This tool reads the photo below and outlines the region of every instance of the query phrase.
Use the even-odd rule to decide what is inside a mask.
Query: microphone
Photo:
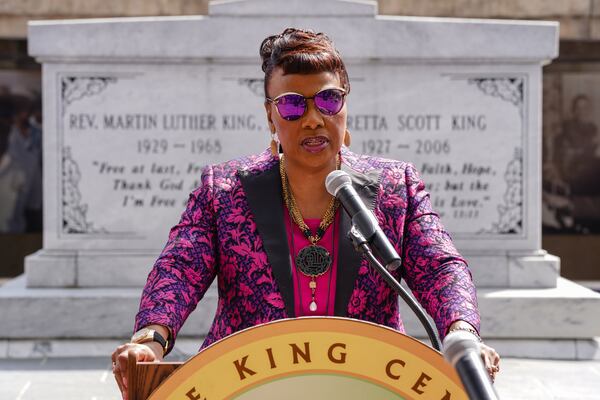
[[[463,330],[460,330],[449,333],[443,341],[443,351],[444,357],[456,370],[470,399],[487,400],[499,400],[498,396],[491,382],[480,355],[480,344],[475,335]]]
[[[365,205],[353,187],[351,178],[346,172],[338,170],[333,170],[327,177],[325,183],[327,191],[339,200],[342,205],[351,218],[353,226],[366,240],[372,247],[373,251],[378,257],[389,271],[396,270],[401,264],[401,259],[397,252],[381,229],[374,215]]]

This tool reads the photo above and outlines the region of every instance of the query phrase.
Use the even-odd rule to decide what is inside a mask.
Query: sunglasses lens
[[[304,113],[306,108],[306,100],[303,96],[296,94],[288,94],[278,98],[277,105],[278,110],[281,117],[288,121],[295,120],[299,119]]]
[[[316,95],[314,99],[315,105],[319,110],[321,112],[326,115],[334,115],[340,112],[344,104],[344,92],[338,89],[327,89],[320,92]]]

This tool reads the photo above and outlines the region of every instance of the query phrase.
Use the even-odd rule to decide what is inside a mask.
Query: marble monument
[[[438,213],[471,266],[479,291],[483,335],[505,355],[587,358],[599,357],[600,320],[593,317],[600,307],[600,295],[560,278],[560,260],[541,249],[541,67],[558,55],[558,24],[553,22],[482,20],[378,16],[375,1],[341,0],[316,1],[239,0],[211,2],[208,16],[30,22],[28,52],[44,65],[44,249],[26,258],[26,274],[0,289],[0,305],[5,315],[0,341],[5,340],[8,357],[40,353],[40,327],[44,327],[46,353],[94,345],[109,350],[114,338],[129,337],[143,282],[166,239],[169,227],[176,223],[191,190],[197,186],[202,166],[266,149],[269,138],[263,106],[263,84],[257,48],[264,37],[292,25],[326,32],[335,42],[347,64],[352,90],[348,98],[348,127],[353,135],[352,151],[409,161],[421,172]],[[212,320],[216,292],[211,290],[183,329],[181,346],[197,347]],[[408,309],[403,314],[409,333],[424,336]]]

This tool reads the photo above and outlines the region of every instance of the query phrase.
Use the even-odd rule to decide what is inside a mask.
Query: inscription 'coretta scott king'
[[[112,246],[124,237],[138,242],[141,248],[160,249],[164,240],[163,230],[177,221],[190,192],[200,184],[202,166],[262,151],[268,147],[269,137],[263,105],[262,77],[255,66],[237,66],[173,65],[166,70],[147,64],[142,71],[84,74],[66,71],[60,74],[58,137],[61,169],[58,236],[67,239],[82,235],[115,239]],[[434,206],[456,240],[507,237],[519,238],[526,235],[523,172],[527,141],[526,75],[506,72],[492,77],[465,73],[456,66],[431,66],[426,69],[412,66],[348,65],[352,90],[348,98],[348,128],[353,136],[352,151],[411,162],[422,173]]]

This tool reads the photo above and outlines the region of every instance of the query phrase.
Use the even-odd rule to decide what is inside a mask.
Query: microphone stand
[[[371,266],[376,269],[392,289],[400,296],[416,315],[428,334],[432,347],[441,352],[441,346],[439,338],[434,327],[429,320],[421,306],[417,302],[400,284],[390,273],[377,259],[372,252],[367,240],[363,236],[353,225],[347,235],[352,242],[354,247],[357,252],[366,256]]]

